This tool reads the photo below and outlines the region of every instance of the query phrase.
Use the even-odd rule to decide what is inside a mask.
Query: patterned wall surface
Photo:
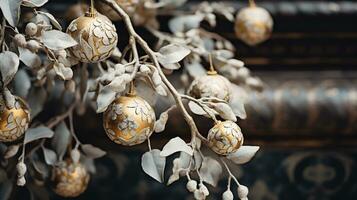
[[[283,150],[275,149],[273,150],[263,149],[252,162],[241,167],[235,167],[233,171],[239,178],[241,183],[250,186],[250,199],[255,200],[301,200],[305,199],[310,200],[355,200],[357,195],[357,172],[352,169],[356,169],[357,153],[355,150],[342,149],[334,151],[326,150]],[[147,200],[160,199],[181,200],[192,199],[185,187],[186,182],[184,179],[170,186],[159,184],[143,174],[140,168],[140,160],[142,152],[137,151],[128,153],[124,152],[116,152],[100,160],[96,166],[97,173],[92,179],[88,190],[81,196],[77,199],[89,200],[93,199],[103,199],[104,196],[106,200],[128,199]],[[223,192],[226,185],[226,179],[220,182],[221,187],[214,191],[209,199],[221,199],[220,195]],[[50,195],[52,199],[60,200],[60,198]],[[45,193],[42,189],[37,192]]]

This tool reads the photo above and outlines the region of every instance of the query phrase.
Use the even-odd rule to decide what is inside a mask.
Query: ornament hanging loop
[[[256,7],[256,5],[255,0],[249,0],[249,7]]]
[[[218,72],[214,69],[212,55],[213,54],[209,53],[209,57],[210,67],[209,71],[206,73],[209,75],[216,75],[217,73]]]
[[[136,96],[135,87],[134,81],[133,79],[130,83],[129,90],[127,94],[127,96]]]
[[[94,0],[89,0],[91,1],[89,11],[89,12],[85,14],[89,17],[95,17],[96,15],[94,4]]]

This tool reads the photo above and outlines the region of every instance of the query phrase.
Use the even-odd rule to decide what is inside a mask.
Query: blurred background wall
[[[353,200],[357,198],[357,174],[356,170],[357,150],[357,2],[353,1],[282,0],[256,1],[259,5],[266,8],[272,13],[275,22],[273,37],[264,43],[255,47],[248,47],[234,37],[233,24],[223,19],[218,22],[217,31],[234,42],[237,49],[237,58],[242,59],[250,69],[266,83],[266,89],[261,93],[251,93],[249,102],[247,106],[248,118],[240,123],[248,144],[261,146],[261,151],[249,164],[234,168],[241,181],[250,188],[250,200],[300,200],[304,199],[315,200]],[[111,151],[108,156],[101,159],[96,163],[98,173],[93,177],[88,191],[77,199],[190,199],[183,181],[176,183],[169,187],[154,182],[140,170],[140,156],[146,149],[145,145],[132,149],[119,147],[108,141],[97,118],[89,117],[95,113],[88,113],[87,117],[76,118],[77,129],[82,131],[80,136],[82,141],[100,143],[101,148]],[[161,135],[153,137],[153,145],[159,147],[169,138],[186,131],[183,120],[176,114],[170,121],[169,129]],[[74,1],[70,0],[51,0],[47,8],[61,16]],[[213,193],[210,199],[219,199],[225,185],[222,180],[222,187]],[[227,1],[238,9],[248,4],[244,1]],[[143,36],[150,40],[151,36],[144,30],[139,29]],[[206,131],[209,127],[202,120],[199,127]],[[26,197],[26,190],[19,189],[19,197]],[[187,8],[201,1],[190,0]],[[167,16],[159,19],[165,21]],[[124,26],[118,22],[118,27]],[[55,200],[60,198],[52,196]]]

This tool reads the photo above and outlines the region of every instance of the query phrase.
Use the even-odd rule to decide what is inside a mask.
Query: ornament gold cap
[[[215,71],[213,64],[212,55],[210,52],[209,56],[210,68],[208,72],[207,70],[207,74],[210,75],[217,75],[217,71]]]
[[[88,12],[85,13],[85,16],[88,17],[96,17],[97,16],[97,12],[95,10],[94,4],[94,0],[91,0],[91,4]]]

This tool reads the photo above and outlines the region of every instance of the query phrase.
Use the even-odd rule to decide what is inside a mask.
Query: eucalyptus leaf
[[[31,109],[31,117],[33,118],[39,114],[42,111],[47,98],[47,93],[45,89],[44,88],[32,87],[28,96],[28,102],[29,106]]]
[[[244,164],[250,161],[255,155],[259,149],[261,147],[257,146],[242,146],[234,153],[227,155],[227,158],[234,162],[234,163],[239,164]]]
[[[41,58],[35,53],[26,48],[18,47],[19,53],[19,59],[27,66],[31,68],[35,68],[41,66]]]
[[[185,32],[191,29],[199,28],[200,24],[204,18],[204,15],[200,15],[196,14],[198,15],[191,15],[179,16],[174,18],[169,21],[169,27],[172,33]]]
[[[62,30],[62,28],[60,24],[55,18],[52,14],[46,12],[40,11],[39,11],[36,13],[41,14],[47,17],[50,21],[53,26],[59,30]]]
[[[26,98],[28,94],[31,87],[31,81],[29,76],[26,71],[27,70],[21,69],[16,73],[13,83],[14,89],[16,95],[22,97],[22,98]]]
[[[177,67],[172,67],[175,65],[167,65],[170,64],[174,64],[179,62],[192,52],[192,51],[185,46],[177,44],[170,44],[168,45],[163,47],[159,50],[158,59],[161,64],[165,67],[166,66],[171,66],[173,70],[174,69],[177,69]]]
[[[90,144],[83,144],[85,145],[81,145],[81,148],[85,155],[90,158],[94,159],[102,157],[107,154],[106,153],[106,152],[101,149]]]
[[[225,103],[213,103],[212,105],[214,110],[224,119],[226,120],[230,120],[236,122],[237,120],[237,119],[233,111],[229,105]]]
[[[48,149],[44,147],[42,149],[43,151],[46,164],[50,165],[54,165],[57,161],[57,157],[56,153],[52,150]]]
[[[107,110],[108,106],[114,101],[116,96],[116,92],[113,91],[107,88],[105,88],[100,91],[100,92],[97,99],[97,113],[101,113]]]
[[[14,53],[10,51],[6,51],[2,53],[0,53],[0,70],[2,78],[2,82],[7,86],[14,77],[18,69],[19,65],[19,57]]]
[[[42,39],[45,46],[50,49],[55,50],[62,50],[71,47],[76,46],[78,43],[69,35],[60,31],[56,30],[52,30],[48,31],[45,31],[42,35]]]
[[[192,112],[197,115],[205,115],[207,114],[203,108],[199,105],[196,103],[192,101],[191,100],[188,104],[189,107]]]
[[[182,6],[185,2],[186,4],[187,0],[160,0],[160,2],[162,2],[165,6],[172,7],[177,7]]]
[[[162,153],[161,151],[160,156],[165,157],[169,156],[177,152],[183,152],[187,153],[187,154],[192,156],[193,154],[193,149],[189,146],[187,145],[185,141],[178,137],[176,137],[172,139],[163,147]]]
[[[23,0],[22,3],[23,6],[30,7],[41,7],[49,1],[47,0]],[[38,12],[40,12],[39,10]]]
[[[40,127],[32,128],[28,129],[25,135],[24,144],[27,144],[33,141],[44,138],[52,138],[54,134],[54,132],[50,129],[44,126],[38,126]]]
[[[20,17],[20,10],[21,4],[23,0],[0,0],[0,7],[3,14],[5,18],[11,26],[16,27]]]
[[[204,182],[205,182],[215,187],[216,187],[217,184],[219,180],[220,176],[222,172],[222,167],[218,161],[210,157],[205,157],[203,160],[202,165],[199,172]]]
[[[192,63],[184,65],[187,67],[185,68],[191,77],[195,78],[203,76],[207,74],[207,72],[205,68],[203,67],[201,63],[197,62],[194,62]]]
[[[65,123],[66,122],[62,122],[57,126],[56,126],[53,138],[52,139],[51,144],[56,153],[57,153],[59,161],[60,159],[61,161],[66,151],[68,145],[71,141],[71,136],[70,132],[67,127]]]
[[[156,149],[154,149],[150,151],[143,154],[141,162],[142,167],[143,171],[151,177],[158,181],[158,182],[163,183],[164,179],[164,169],[165,171],[166,158],[161,156],[160,155],[160,150]]]
[[[155,123],[155,125],[154,129],[156,133],[159,133],[165,130],[165,127],[168,120],[169,114],[168,116],[168,112],[172,109],[168,109],[168,110],[162,113],[161,114],[159,118]]]

